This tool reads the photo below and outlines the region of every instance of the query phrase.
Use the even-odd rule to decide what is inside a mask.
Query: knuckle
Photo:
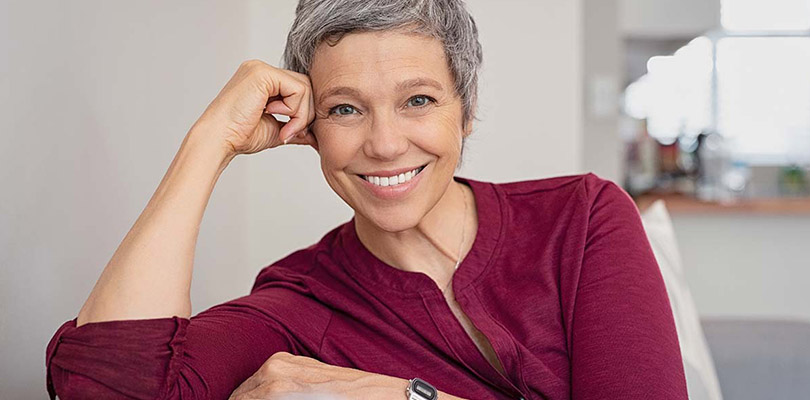
[[[259,65],[264,64],[261,60],[255,59],[244,60],[240,65],[240,67],[242,67],[250,69],[254,68]]]
[[[288,352],[287,352],[279,351],[281,352],[277,352],[272,355],[271,355],[270,359],[277,359],[275,360],[282,359],[286,359],[293,356],[292,355],[292,354]]]
[[[246,71],[251,74],[258,74],[262,75],[270,73],[274,70],[274,67],[260,60],[256,59],[252,59],[244,62],[239,66]]]
[[[269,357],[266,362],[262,365],[261,369],[261,373],[265,376],[269,376],[276,375],[280,371],[282,364],[286,363],[290,355],[289,353],[283,352],[277,352]]]

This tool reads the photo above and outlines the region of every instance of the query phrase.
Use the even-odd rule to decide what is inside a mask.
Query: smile
[[[369,193],[378,198],[384,200],[402,200],[411,192],[415,189],[425,174],[424,171],[430,163],[412,170],[395,175],[387,176],[363,175],[357,174],[360,183]]]
[[[385,177],[367,175],[358,175],[363,179],[372,184],[383,187],[399,185],[409,181],[418,175],[426,166],[426,165],[417,168],[407,172],[396,175]]]

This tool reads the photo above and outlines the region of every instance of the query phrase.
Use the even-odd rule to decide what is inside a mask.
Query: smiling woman
[[[48,391],[63,398],[278,398],[283,394],[319,392],[351,399],[607,399],[686,399],[686,387],[674,323],[663,282],[633,201],[615,184],[590,174],[504,183],[485,182],[456,176],[465,139],[471,134],[476,101],[477,75],[482,59],[475,23],[460,0],[301,0],[287,43],[284,70],[256,60],[244,62],[188,133],[169,170],[144,211],[109,262],[79,314],[60,327],[47,347]],[[354,218],[326,233],[320,241],[272,263],[260,272],[250,294],[190,316],[189,292],[196,235],[206,205],[218,177],[236,155],[255,153],[284,144],[310,145],[318,154],[325,181],[354,211]],[[279,122],[272,114],[289,115],[288,123]]]

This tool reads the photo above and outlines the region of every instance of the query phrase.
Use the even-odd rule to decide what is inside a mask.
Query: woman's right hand
[[[206,140],[219,141],[232,156],[240,154],[251,154],[284,144],[307,144],[318,150],[317,141],[309,127],[315,116],[311,83],[307,75],[274,67],[259,60],[249,60],[242,63],[233,76],[201,115],[196,125],[206,125],[212,137]],[[288,122],[278,121],[272,114],[285,115],[291,117]]]

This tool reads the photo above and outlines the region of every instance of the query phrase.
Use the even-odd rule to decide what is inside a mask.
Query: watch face
[[[431,400],[436,398],[436,390],[431,385],[424,381],[418,378],[415,378],[412,387],[414,392],[419,395],[426,399],[431,399]]]

